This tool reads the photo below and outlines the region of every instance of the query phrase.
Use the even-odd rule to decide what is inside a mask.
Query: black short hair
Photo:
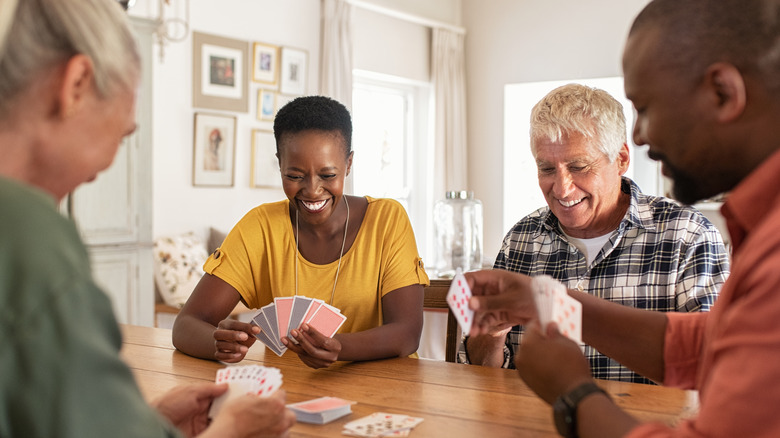
[[[645,27],[653,26],[661,31],[660,43],[665,59],[658,61],[681,72],[688,72],[698,78],[710,64],[717,62],[727,62],[734,65],[744,74],[757,74],[764,82],[764,86],[775,90],[780,89],[780,22],[780,0],[652,0],[639,14],[631,27],[630,35]]]
[[[351,116],[347,108],[341,103],[331,98],[324,96],[303,96],[290,101],[279,110],[274,121],[274,134],[276,142],[277,153],[279,153],[280,144],[284,136],[310,130],[329,131],[337,131],[342,137],[344,142],[346,155],[350,154],[352,150],[351,146],[352,128]]]

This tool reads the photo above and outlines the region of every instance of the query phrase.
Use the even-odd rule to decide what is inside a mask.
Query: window
[[[352,184],[354,194],[396,199],[405,207],[412,223],[420,252],[425,258],[429,244],[425,236],[430,236],[429,229],[432,202],[430,175],[426,170],[432,154],[431,142],[428,128],[430,91],[429,85],[365,72],[355,72],[353,82],[353,101],[352,106],[353,128],[353,152]]]

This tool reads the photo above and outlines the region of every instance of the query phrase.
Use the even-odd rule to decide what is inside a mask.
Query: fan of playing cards
[[[566,287],[558,281],[547,275],[534,277],[530,283],[532,288],[541,326],[545,327],[551,321],[556,322],[561,333],[577,343],[581,343],[582,307],[581,303],[568,295]]]
[[[282,376],[280,370],[276,368],[257,365],[248,365],[244,366],[228,366],[217,371],[215,383],[227,383],[229,387],[228,391],[214,400],[210,409],[209,416],[213,418],[223,406],[225,402],[246,394],[255,394],[261,397],[267,397],[274,393],[282,384]]]
[[[304,322],[326,336],[331,337],[336,333],[346,319],[345,315],[341,314],[340,310],[320,300],[298,295],[291,297],[276,297],[273,303],[263,307],[253,316],[254,323],[260,327],[262,331],[255,336],[277,355],[281,357],[287,348],[281,341],[282,337],[289,336],[290,331],[299,328]]]

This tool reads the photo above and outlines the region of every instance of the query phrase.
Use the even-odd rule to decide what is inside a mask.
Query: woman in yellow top
[[[429,282],[418,253],[410,222],[402,206],[394,200],[343,195],[344,183],[352,164],[351,134],[352,128],[349,112],[342,104],[324,96],[308,96],[295,99],[283,107],[275,118],[274,129],[283,187],[288,200],[257,206],[243,217],[204,265],[205,274],[176,319],[173,330],[173,343],[181,352],[198,357],[233,362],[241,361],[261,330],[255,325],[226,318],[240,300],[250,308],[259,308],[272,302],[274,297],[300,295],[321,300],[339,309],[348,318],[332,339],[305,324],[290,333],[298,345],[283,336],[282,343],[312,368],[327,367],[337,360],[358,361],[411,355],[417,350],[422,328],[423,286]]]

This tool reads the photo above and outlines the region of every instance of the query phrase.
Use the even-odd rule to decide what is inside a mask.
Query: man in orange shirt
[[[617,305],[577,291],[568,293],[583,303],[583,340],[637,372],[670,386],[700,390],[700,409],[697,415],[673,427],[655,423],[642,424],[612,402],[592,381],[587,362],[576,345],[559,333],[554,323],[540,328],[530,290],[530,278],[503,271],[483,271],[466,274],[475,296],[470,304],[476,311],[473,334],[484,333],[489,325],[501,321],[528,324],[528,331],[515,361],[521,377],[540,397],[552,404],[558,432],[567,437],[668,436],[705,437],[777,437],[780,421],[775,409],[780,403],[780,276],[780,89],[780,0],[654,0],[638,15],[630,31],[623,58],[626,94],[636,107],[635,144],[649,144],[649,157],[663,162],[663,173],[674,181],[674,196],[687,204],[725,192],[730,192],[723,209],[734,246],[731,274],[710,313],[680,314],[649,312]]]

